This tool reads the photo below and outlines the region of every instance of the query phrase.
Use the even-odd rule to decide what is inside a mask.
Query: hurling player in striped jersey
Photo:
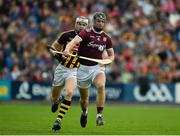
[[[56,68],[54,74],[54,78],[52,86],[52,94],[51,98],[52,102],[51,110],[52,112],[56,112],[58,110],[59,104],[60,106],[60,107],[55,123],[52,128],[54,131],[62,129],[61,128],[61,126],[62,120],[65,114],[68,110],[70,108],[73,92],[77,86],[77,67],[79,66],[78,57],[69,56],[67,57],[62,56],[64,55],[56,54],[52,52],[55,57],[59,60],[59,64]],[[55,50],[62,52],[66,47],[67,43],[71,41],[80,31],[88,27],[88,19],[82,16],[78,16],[80,17],[77,17],[75,22],[75,26],[74,30],[64,31],[66,32],[61,33],[59,37],[53,43],[50,47],[51,50]],[[75,45],[70,53],[76,55],[79,47],[79,44]],[[64,98],[60,100],[59,97],[62,92],[63,89],[65,89],[65,96]]]

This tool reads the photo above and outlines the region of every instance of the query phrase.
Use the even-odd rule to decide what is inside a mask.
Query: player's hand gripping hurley
[[[112,60],[108,59],[95,59],[82,56],[77,56],[77,57],[82,59],[91,61],[96,62],[100,64],[104,65],[112,63]],[[60,52],[56,50],[50,48],[49,50],[53,53],[55,53],[62,54],[63,56],[63,52]],[[76,57],[76,55],[70,54],[68,55],[71,56]]]

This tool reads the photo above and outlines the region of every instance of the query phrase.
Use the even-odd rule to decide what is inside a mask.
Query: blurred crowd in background
[[[107,82],[118,83],[128,83],[137,82],[141,80],[153,82],[174,83],[180,81],[180,0],[0,0],[0,79],[6,79],[14,81],[46,81],[51,82],[53,78],[53,72],[58,63],[45,48],[54,41],[62,31],[73,29],[75,16],[85,16],[91,19],[92,15],[95,11],[101,11],[105,13],[108,19],[105,30],[112,38],[113,42],[113,47],[115,51],[115,60],[112,65],[106,66],[107,78]]]

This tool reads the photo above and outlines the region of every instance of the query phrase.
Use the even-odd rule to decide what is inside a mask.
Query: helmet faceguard
[[[88,25],[88,19],[86,17],[80,16],[78,17],[77,17],[75,22],[77,23],[79,23],[77,22],[82,23],[80,22],[85,23]]]

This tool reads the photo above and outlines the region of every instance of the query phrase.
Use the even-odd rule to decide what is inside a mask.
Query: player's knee
[[[96,86],[97,92],[99,95],[104,95],[105,91],[105,85],[103,84],[99,84],[101,85]]]
[[[100,83],[96,85],[97,90],[104,90],[105,88],[105,84],[104,83]]]

